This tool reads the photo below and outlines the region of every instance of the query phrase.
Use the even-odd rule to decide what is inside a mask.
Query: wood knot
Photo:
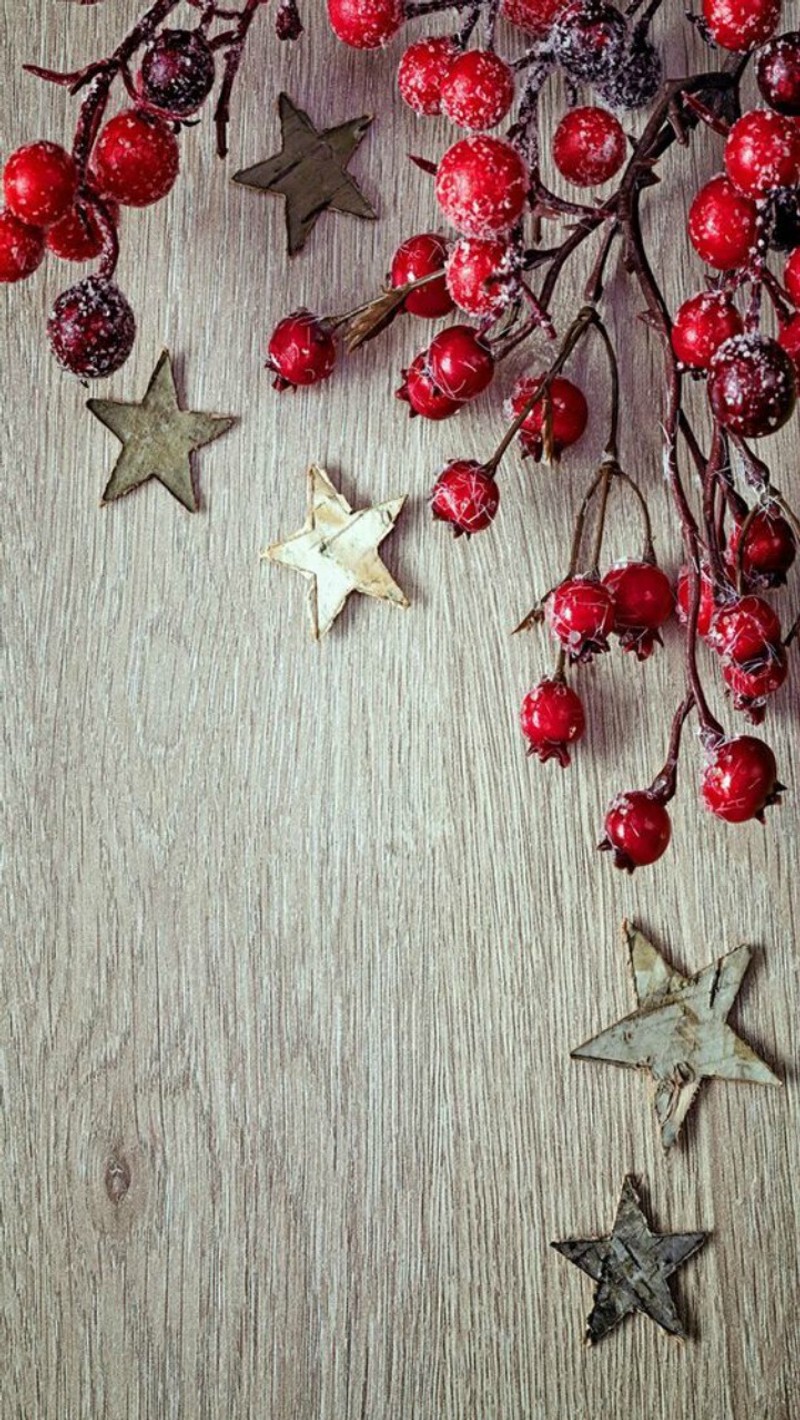
[[[131,1185],[132,1173],[129,1162],[123,1153],[115,1152],[108,1159],[106,1163],[104,1178],[106,1192],[111,1202],[117,1206],[121,1203],[128,1193]]]

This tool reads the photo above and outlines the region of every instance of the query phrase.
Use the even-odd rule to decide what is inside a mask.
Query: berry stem
[[[650,786],[648,792],[656,798],[662,805],[666,805],[675,795],[677,784],[677,773],[683,727],[688,716],[695,705],[695,695],[690,691],[678,706],[673,718],[668,746],[667,756],[663,767]]]

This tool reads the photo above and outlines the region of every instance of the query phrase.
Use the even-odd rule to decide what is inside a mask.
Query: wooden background
[[[187,405],[241,415],[237,428],[201,455],[202,513],[190,517],[156,484],[103,511],[97,505],[117,444],[85,410],[86,391],[56,368],[45,347],[44,314],[73,271],[52,261],[27,285],[3,289],[4,797],[2,1004],[0,1411],[3,1420],[366,1420],[785,1420],[796,1411],[798,1324],[796,1027],[797,792],[761,827],[725,828],[697,811],[698,745],[690,734],[670,855],[629,880],[593,850],[607,797],[657,771],[681,677],[678,635],[643,668],[615,653],[584,677],[591,731],[569,774],[526,761],[516,720],[520,697],[551,661],[543,634],[511,638],[508,630],[564,566],[566,525],[601,446],[605,376],[578,360],[597,416],[579,451],[556,473],[508,459],[496,528],[468,545],[429,525],[424,495],[445,456],[488,453],[497,435],[497,394],[443,427],[408,420],[391,398],[398,371],[429,334],[409,319],[321,390],[276,397],[262,368],[265,331],[299,303],[339,311],[379,284],[398,239],[437,223],[431,187],[405,154],[441,152],[449,129],[403,114],[391,83],[399,48],[378,56],[346,53],[308,3],[309,35],[280,52],[266,14],[256,25],[235,98],[229,163],[214,161],[209,123],[185,136],[182,180],[157,210],[126,214],[119,277],[139,316],[135,357],[101,392],[139,399],[163,344],[174,352]],[[761,947],[733,1018],[787,1079],[783,1092],[715,1084],[703,1095],[679,1151],[663,1159],[644,1083],[633,1073],[569,1061],[569,1049],[631,1006],[618,924],[632,915],[690,971],[744,939]],[[302,522],[305,467],[320,460],[355,504],[412,494],[385,558],[413,602],[407,613],[355,598],[323,645],[309,642],[302,579],[258,560],[261,547]],[[676,1292],[694,1338],[682,1347],[636,1317],[592,1353],[581,1345],[592,1284],[547,1247],[550,1239],[608,1229],[624,1172],[643,1174],[655,1221],[667,1230],[709,1228],[714,1239],[680,1275]],[[352,166],[382,220],[323,219],[296,263],[284,258],[281,203],[231,186],[230,174],[276,148],[275,96],[283,86],[323,124],[370,111],[380,115]],[[40,136],[69,142],[75,104],[19,71],[23,60],[73,67],[111,49],[139,11],[137,0],[90,6],[3,1],[2,151]],[[625,400],[623,456],[651,494],[663,560],[674,568],[679,554],[658,458],[659,359],[619,281],[608,292],[622,351]],[[649,202],[673,294],[696,290],[702,276],[681,232],[689,191],[720,162],[718,140],[701,137]],[[785,780],[797,789],[796,673],[769,725]],[[796,430],[764,445],[787,492],[798,498]],[[586,269],[582,255],[563,283],[564,309],[575,308]],[[689,29],[672,17],[671,70],[685,63]],[[634,525],[615,520],[610,552],[635,551]]]

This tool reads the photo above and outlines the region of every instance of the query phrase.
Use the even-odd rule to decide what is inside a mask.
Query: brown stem
[[[674,797],[677,785],[677,772],[683,727],[687,717],[695,705],[695,697],[690,691],[678,707],[673,718],[666,761],[663,767],[650,786],[648,792],[658,799],[660,803],[665,805]]]

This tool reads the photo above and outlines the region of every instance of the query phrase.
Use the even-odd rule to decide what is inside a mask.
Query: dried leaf
[[[352,317],[345,327],[344,342],[347,352],[351,353],[387,329],[401,312],[409,286],[404,286],[385,291],[365,308]]]

